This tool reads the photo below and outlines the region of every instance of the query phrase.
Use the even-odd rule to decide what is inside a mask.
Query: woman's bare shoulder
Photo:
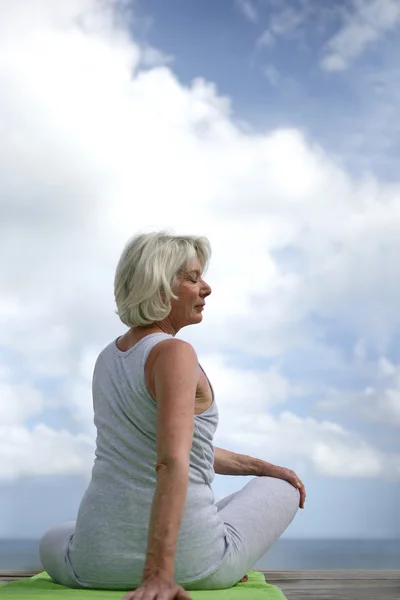
[[[154,352],[153,356],[158,358],[154,361],[160,364],[171,364],[175,361],[197,360],[197,355],[193,347],[189,342],[176,338],[170,338],[160,342],[153,348]]]
[[[183,340],[176,338],[170,338],[159,342],[154,346],[150,352],[146,362],[145,371],[146,384],[151,395],[155,400],[155,383],[156,379],[168,377],[178,377],[180,373],[197,368],[198,364],[198,360],[196,352],[191,344]]]

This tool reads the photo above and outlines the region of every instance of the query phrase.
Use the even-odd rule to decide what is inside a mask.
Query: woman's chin
[[[194,315],[191,322],[193,324],[200,323],[203,319],[203,314],[201,311],[197,311],[197,314]]]

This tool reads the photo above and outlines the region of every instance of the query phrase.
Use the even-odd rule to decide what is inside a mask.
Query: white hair
[[[204,273],[211,257],[211,249],[209,241],[206,237],[184,236],[175,236],[162,231],[137,235],[128,241],[122,253],[116,269],[114,284],[114,294],[117,307],[117,313],[124,324],[129,327],[145,326],[164,319],[169,313],[171,309],[171,299],[179,299],[172,291],[177,282],[180,272],[186,264],[198,258]]]

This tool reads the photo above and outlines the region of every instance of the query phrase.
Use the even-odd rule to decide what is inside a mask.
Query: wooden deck
[[[297,571],[270,571],[264,572],[267,581],[278,586],[289,600],[400,600],[400,570],[317,570],[313,571],[307,570]]]
[[[400,570],[318,570],[314,571],[306,570],[296,571],[263,571],[268,582],[281,588],[288,600],[400,600]],[[32,576],[34,573],[0,573],[0,582],[4,583],[13,580]]]

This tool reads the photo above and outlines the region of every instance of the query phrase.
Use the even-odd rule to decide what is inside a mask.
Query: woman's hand
[[[300,491],[300,501],[299,506],[302,510],[304,507],[306,496],[306,491],[303,483],[293,470],[287,468],[274,465],[267,463],[269,468],[266,468],[262,475],[267,476],[278,478],[287,481]]]
[[[188,592],[171,580],[163,578],[164,577],[153,575],[155,576],[148,576],[136,590],[129,592],[124,596],[124,600],[191,600],[191,597]]]

